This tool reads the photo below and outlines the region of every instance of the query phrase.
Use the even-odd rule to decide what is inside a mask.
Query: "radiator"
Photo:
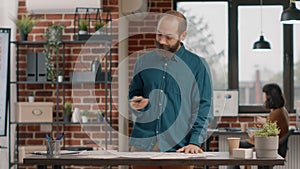
[[[276,169],[299,169],[300,167],[300,136],[299,134],[297,135],[291,135],[289,138],[288,146],[289,148],[287,153],[285,165],[283,166],[277,166],[273,168]]]
[[[283,166],[275,166],[274,169],[300,169],[300,136],[299,134],[297,135],[291,135],[289,139],[288,146],[289,148],[287,153],[285,165]],[[229,134],[231,135],[219,135],[219,151],[228,151],[227,138],[230,137],[239,137],[242,139],[244,139],[248,137],[244,135],[233,135]],[[225,169],[228,167],[226,166],[219,166],[220,169]],[[257,167],[256,166],[252,166],[251,169],[257,169]],[[241,166],[241,169],[245,167]]]

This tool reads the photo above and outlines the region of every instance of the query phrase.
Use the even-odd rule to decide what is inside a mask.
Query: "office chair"
[[[294,130],[295,129],[290,129],[286,135],[279,141],[278,154],[284,158],[286,157],[287,152],[288,148],[288,144],[289,136],[293,134]]]

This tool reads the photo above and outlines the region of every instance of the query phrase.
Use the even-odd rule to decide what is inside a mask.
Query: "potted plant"
[[[79,25],[79,33],[78,31],[79,35],[84,35],[88,34],[88,28],[89,22],[86,20],[82,20],[80,21],[78,27]]]
[[[96,35],[97,34],[101,34],[102,31],[103,33],[103,28],[102,28],[105,24],[104,20],[99,20],[97,21],[96,21],[94,26],[95,30]]]
[[[88,110],[84,110],[81,114],[81,119],[83,123],[87,123],[88,121],[89,111]]]
[[[105,117],[106,112],[104,110],[100,110],[96,112],[97,116],[98,123],[99,122],[103,122]]]
[[[28,102],[34,102],[34,95],[32,91],[30,94],[29,92],[28,98]]]
[[[63,82],[64,76],[64,75],[63,71],[59,71],[58,74],[58,80],[56,80],[60,83]]]
[[[28,36],[28,34],[37,23],[39,21],[35,19],[34,18],[27,15],[22,15],[20,19],[15,19],[14,22],[15,23],[18,30],[19,30],[20,36],[20,40],[22,41],[26,41]]]
[[[70,122],[72,114],[72,103],[68,101],[64,103],[63,111],[64,117],[64,121],[66,122]]]
[[[256,157],[261,158],[270,158],[277,157],[277,154],[279,142],[279,137],[278,135],[280,131],[278,127],[276,122],[272,122],[268,120],[263,126],[264,127],[260,129],[255,132],[254,139],[256,153]]]
[[[62,40],[62,33],[64,27],[66,27],[62,24],[51,24],[53,25],[49,25],[46,32],[46,43],[44,48],[46,55],[46,62],[47,80],[52,81],[52,87],[55,81],[56,81],[57,73],[59,73],[54,70],[55,64],[51,61],[55,60],[56,66],[58,66],[60,52],[59,54],[59,45],[61,44]]]

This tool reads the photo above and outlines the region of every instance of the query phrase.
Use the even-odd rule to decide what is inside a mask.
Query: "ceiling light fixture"
[[[260,20],[261,32],[260,39],[254,43],[253,48],[254,51],[270,51],[271,49],[270,43],[264,39],[263,32],[263,28],[262,13],[262,0],[260,0]]]
[[[284,24],[299,24],[300,22],[300,10],[296,8],[295,0],[290,0],[290,4],[289,8],[288,8],[283,11],[281,15],[281,19],[280,22]]]

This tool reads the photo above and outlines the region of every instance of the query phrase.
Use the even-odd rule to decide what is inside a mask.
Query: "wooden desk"
[[[122,165],[187,165],[208,166],[231,165],[254,165],[267,166],[267,168],[272,168],[276,165],[284,165],[284,159],[279,156],[276,158],[261,158],[257,159],[254,152],[254,157],[250,159],[244,159],[234,158],[229,156],[228,152],[206,152],[207,156],[203,157],[177,158],[151,158],[145,157],[143,152],[135,152],[134,156],[128,157],[120,156],[116,152],[116,156],[92,155],[63,155],[58,158],[47,158],[46,156],[36,155],[32,155],[24,158],[24,164],[39,165],[67,165],[94,166],[113,165],[111,166]]]
[[[289,148],[287,153],[285,165],[283,166],[277,166],[273,168],[275,169],[299,169],[300,167],[300,163],[299,159],[300,155],[300,143],[299,145],[300,139],[300,132],[299,130],[295,130],[293,134],[290,136],[288,144],[288,148]],[[216,130],[212,131],[208,131],[210,132],[209,134],[214,136],[218,136],[218,142],[219,148],[218,146],[219,151],[228,151],[227,138],[228,137],[238,137],[242,139],[248,138],[248,134],[246,132],[234,131],[219,130]],[[209,140],[205,143],[206,147],[205,151],[209,151]],[[222,166],[218,168],[221,169],[227,169],[227,167],[226,166]],[[255,166],[250,168],[255,169]]]

